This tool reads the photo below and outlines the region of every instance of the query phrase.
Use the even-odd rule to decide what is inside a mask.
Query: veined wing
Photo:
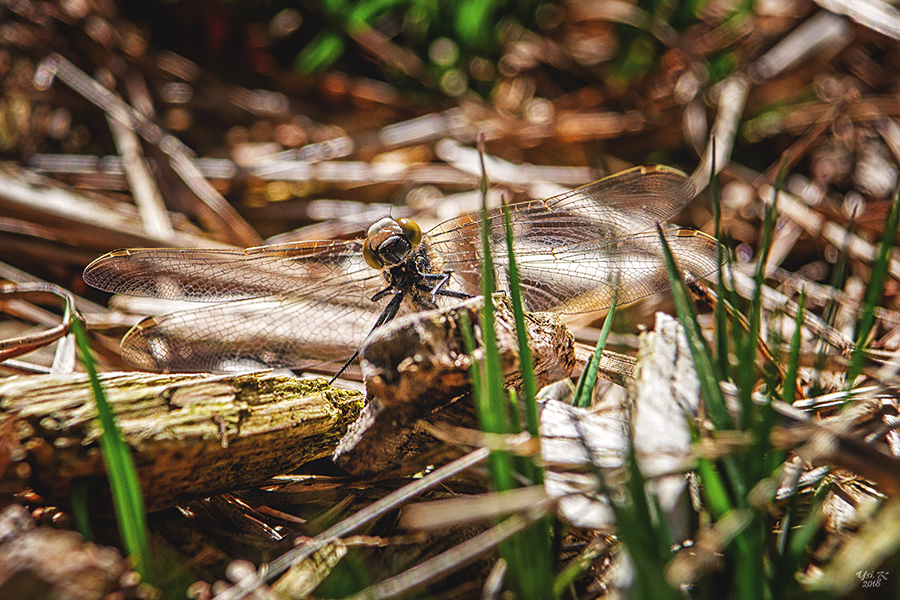
[[[618,304],[626,304],[670,288],[661,241],[657,231],[650,231],[607,242],[578,244],[564,248],[552,254],[523,253],[523,259],[517,259],[524,295],[532,309],[571,314],[607,309],[618,292]],[[682,228],[671,228],[663,232],[683,278],[688,282],[698,280],[715,272],[719,267],[719,245],[715,238],[697,230]],[[498,255],[498,264],[508,265],[508,255]],[[502,283],[507,283],[504,269]]]
[[[107,291],[170,299],[218,301],[222,303],[146,319],[130,330],[122,341],[122,357],[133,365],[153,371],[246,371],[266,367],[302,367],[345,360],[358,348],[375,323],[383,307],[370,299],[386,285],[381,274],[364,263],[361,240],[278,244],[244,250],[160,249],[119,250],[98,259],[85,270],[85,281]]]
[[[586,219],[588,227],[593,226],[595,237],[585,241],[596,239],[596,232],[600,230],[613,236],[646,231],[654,228],[656,223],[665,221],[681,211],[696,196],[696,188],[690,178],[676,169],[658,165],[636,167],[610,176],[562,194],[537,202],[545,211],[537,210],[534,214],[549,214],[564,215],[571,220],[573,215],[578,215],[571,224],[562,223],[567,227],[581,229],[581,225]],[[523,218],[514,218],[514,223],[536,220],[524,218],[524,211]],[[502,222],[502,212],[494,218]],[[544,223],[548,219],[539,219]]]
[[[362,257],[362,240],[300,242],[262,246],[243,250],[203,249],[135,249],[119,250],[100,257],[85,268],[84,279],[90,285],[110,292],[149,297],[207,302],[237,300],[290,292],[300,295],[316,292],[324,283],[341,279],[364,280],[372,279],[381,282],[379,274],[367,266]]]
[[[269,367],[293,367],[302,368],[325,363],[344,361],[359,347],[376,322],[384,304],[372,302],[371,296],[377,288],[377,279],[332,281],[313,295],[282,294],[216,304],[146,319],[129,331],[122,342],[122,356],[127,362],[144,369],[156,371],[246,371]]]
[[[607,309],[617,288],[620,303],[630,302],[669,288],[656,225],[685,207],[695,194],[694,184],[686,175],[674,169],[658,166],[634,168],[549,199],[512,205],[510,209],[514,235],[514,249],[520,269],[527,309],[570,313]],[[470,213],[440,224],[428,233],[428,240],[439,267],[452,273],[453,285],[470,294],[478,294],[480,280],[481,244],[481,217],[479,213]],[[681,268],[689,278],[701,278],[718,269],[717,242],[709,236],[689,229],[670,229],[666,237]],[[506,286],[505,267],[508,263],[502,209],[492,209],[488,214],[492,249],[498,269],[499,285]]]
[[[655,229],[656,223],[662,222],[674,215],[690,202],[696,193],[694,184],[686,175],[677,170],[661,166],[633,168],[548,199],[515,204],[510,207],[515,237],[529,239],[553,248],[583,242],[611,241],[620,237]],[[452,243],[459,243],[463,240],[478,240],[481,214],[474,212],[443,222],[427,233],[435,244],[448,240]],[[488,218],[494,240],[502,240],[504,235],[503,215],[500,208],[490,210]]]
[[[573,314],[607,309],[618,289],[618,304],[625,304],[670,288],[658,232],[654,230],[619,237],[611,240],[603,239],[590,242],[576,242],[561,246],[549,246],[542,238],[518,237],[514,239],[514,248],[527,310]],[[681,270],[687,280],[701,279],[719,269],[718,243],[713,237],[692,229],[674,228],[665,231],[666,239]],[[458,236],[433,243],[434,252],[445,259],[442,267],[452,272],[453,285],[467,293],[478,294],[480,278],[480,241],[472,236]],[[507,268],[509,261],[504,241],[495,239],[492,244],[499,288],[508,288]],[[469,251],[457,251],[461,246],[469,246]]]

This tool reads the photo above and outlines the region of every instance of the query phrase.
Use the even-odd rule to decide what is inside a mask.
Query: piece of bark
[[[478,297],[448,309],[422,312],[395,321],[378,332],[362,351],[362,368],[366,383],[368,403],[362,413],[335,450],[334,459],[337,465],[355,474],[373,474],[382,472],[399,461],[408,451],[408,441],[417,421],[471,393],[469,369],[471,359],[465,350],[460,315],[465,314],[473,327],[477,345],[476,356],[483,356],[481,329],[479,323],[483,299]],[[550,313],[526,313],[525,322],[534,361],[537,384],[542,386],[570,375],[575,364],[574,338],[557,315]],[[494,297],[495,324],[504,380],[507,387],[520,388],[521,382],[514,318],[508,297],[497,293]]]
[[[657,313],[654,329],[641,334],[637,376],[629,390],[633,408],[631,423],[634,452],[641,472],[650,480],[647,485],[648,492],[656,497],[659,506],[666,516],[673,539],[683,539],[689,535],[692,512],[687,492],[688,480],[684,474],[692,470],[694,459],[691,437],[691,423],[696,419],[700,404],[700,382],[683,324],[666,313]]]
[[[328,456],[362,407],[360,393],[331,388],[323,381],[259,373],[231,376],[108,373],[100,378],[125,440],[132,449],[148,512],[172,506],[180,495],[206,495],[255,485],[274,475],[287,472],[308,461]],[[31,486],[50,501],[65,501],[74,479],[105,474],[98,441],[101,432],[89,380],[84,373],[64,376],[18,376],[0,382],[0,418],[16,421],[15,435],[26,452],[20,458],[32,467]]]

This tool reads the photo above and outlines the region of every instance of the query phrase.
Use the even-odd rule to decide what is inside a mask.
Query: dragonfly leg
[[[382,297],[389,292],[394,291],[395,295],[385,307],[375,324],[361,344],[350,358],[337,372],[329,381],[329,385],[333,384],[336,379],[342,374],[359,355],[366,343],[375,331],[384,324],[392,320],[396,316],[405,294],[387,288],[377,293],[373,299],[374,301],[378,297]]]
[[[461,299],[469,299],[475,297],[469,294],[452,290],[442,290],[437,291],[436,295]]]
[[[398,290],[397,290],[391,286],[388,286],[375,294],[371,297],[371,301],[377,301],[391,293],[395,294],[399,294]]]
[[[420,288],[426,291],[430,291],[432,302],[436,302],[436,296],[441,296],[464,299],[473,297],[466,293],[442,289],[450,280],[452,272],[446,271],[442,273],[428,274],[423,275],[424,278],[430,280],[438,280],[436,284],[430,288],[424,285]]]
[[[431,298],[433,302],[436,300],[436,296],[439,295],[443,288],[449,281],[451,276],[451,272],[444,272],[441,279],[438,282],[431,290]]]

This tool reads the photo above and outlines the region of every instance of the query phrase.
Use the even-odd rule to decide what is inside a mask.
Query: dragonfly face
[[[380,269],[397,265],[407,260],[412,252],[417,249],[422,240],[421,228],[414,221],[404,218],[396,220],[387,217],[376,222],[368,229],[363,248],[363,255],[368,265],[376,269]]]
[[[425,234],[410,220],[384,218],[369,228],[366,238],[348,241],[295,242],[240,250],[156,249],[120,250],[101,257],[86,268],[85,282],[110,292],[173,299],[220,303],[143,320],[122,339],[122,358],[143,369],[159,371],[245,371],[269,366],[306,367],[328,363],[343,364],[362,344],[371,331],[396,315],[443,306],[481,293],[481,212],[463,215],[440,224]],[[515,252],[522,282],[522,294],[528,310],[579,313],[607,309],[617,290],[620,305],[666,289],[668,282],[656,225],[682,209],[694,196],[694,185],[683,173],[664,167],[635,168],[549,199],[511,205]],[[717,241],[701,232],[674,228],[664,234],[686,279],[700,279],[719,268]],[[501,210],[490,211],[487,218],[499,289],[507,287],[506,272],[508,261]]]

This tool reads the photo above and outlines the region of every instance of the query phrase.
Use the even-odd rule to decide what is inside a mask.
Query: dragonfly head
[[[418,224],[410,219],[402,218],[398,219],[384,218],[375,223],[369,228],[363,247],[363,255],[367,264],[376,269],[381,269],[399,264],[406,260],[422,241],[422,231]]]

